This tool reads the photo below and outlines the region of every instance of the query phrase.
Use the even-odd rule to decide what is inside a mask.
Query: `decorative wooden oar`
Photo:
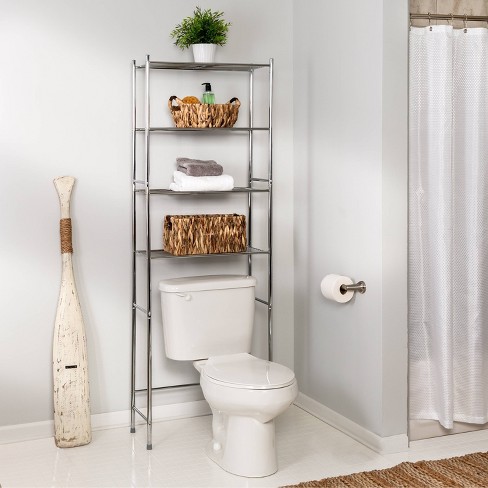
[[[75,179],[69,176],[55,178],[54,183],[59,197],[61,213],[60,227],[62,262],[62,278],[54,330],[53,347],[54,410],[55,444],[59,447],[74,447],[86,444],[91,441],[91,422],[90,415],[86,341],[83,318],[76,288],[72,264],[72,252],[70,206],[70,198]]]

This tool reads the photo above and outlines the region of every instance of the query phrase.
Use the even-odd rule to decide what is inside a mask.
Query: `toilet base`
[[[273,474],[278,470],[275,442],[275,427],[274,420],[262,423],[252,417],[234,416],[228,416],[222,413],[214,412],[213,425],[213,440],[207,445],[206,452],[207,456],[227,472],[244,477],[265,477]]]

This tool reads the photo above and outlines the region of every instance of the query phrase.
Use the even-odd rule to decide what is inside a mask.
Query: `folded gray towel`
[[[184,165],[178,165],[177,170],[189,176],[199,177],[208,176],[219,176],[223,174],[223,170],[222,166],[218,165],[203,165],[195,163],[187,163]]]
[[[212,160],[199,160],[187,158],[177,158],[177,170],[189,176],[219,176],[223,174],[223,167],[219,164]]]
[[[176,160],[177,164],[182,164],[188,162],[194,162],[208,164],[219,164],[214,160],[201,160],[193,158],[181,157],[177,157]]]

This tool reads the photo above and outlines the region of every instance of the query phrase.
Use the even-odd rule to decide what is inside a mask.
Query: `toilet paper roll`
[[[353,284],[353,281],[348,277],[335,274],[329,274],[324,277],[321,283],[321,291],[324,297],[333,301],[340,303],[345,303],[351,300],[354,294],[354,291],[350,290],[344,293],[340,289],[342,285],[348,285]]]

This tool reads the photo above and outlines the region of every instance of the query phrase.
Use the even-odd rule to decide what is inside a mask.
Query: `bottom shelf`
[[[151,250],[150,255],[151,259],[161,259],[184,258],[207,257],[243,255],[269,254],[269,251],[256,248],[252,247],[247,247],[246,250],[238,253],[224,253],[202,254],[195,254],[178,256],[162,250]],[[136,250],[136,254],[141,255],[146,255],[146,250]]]

